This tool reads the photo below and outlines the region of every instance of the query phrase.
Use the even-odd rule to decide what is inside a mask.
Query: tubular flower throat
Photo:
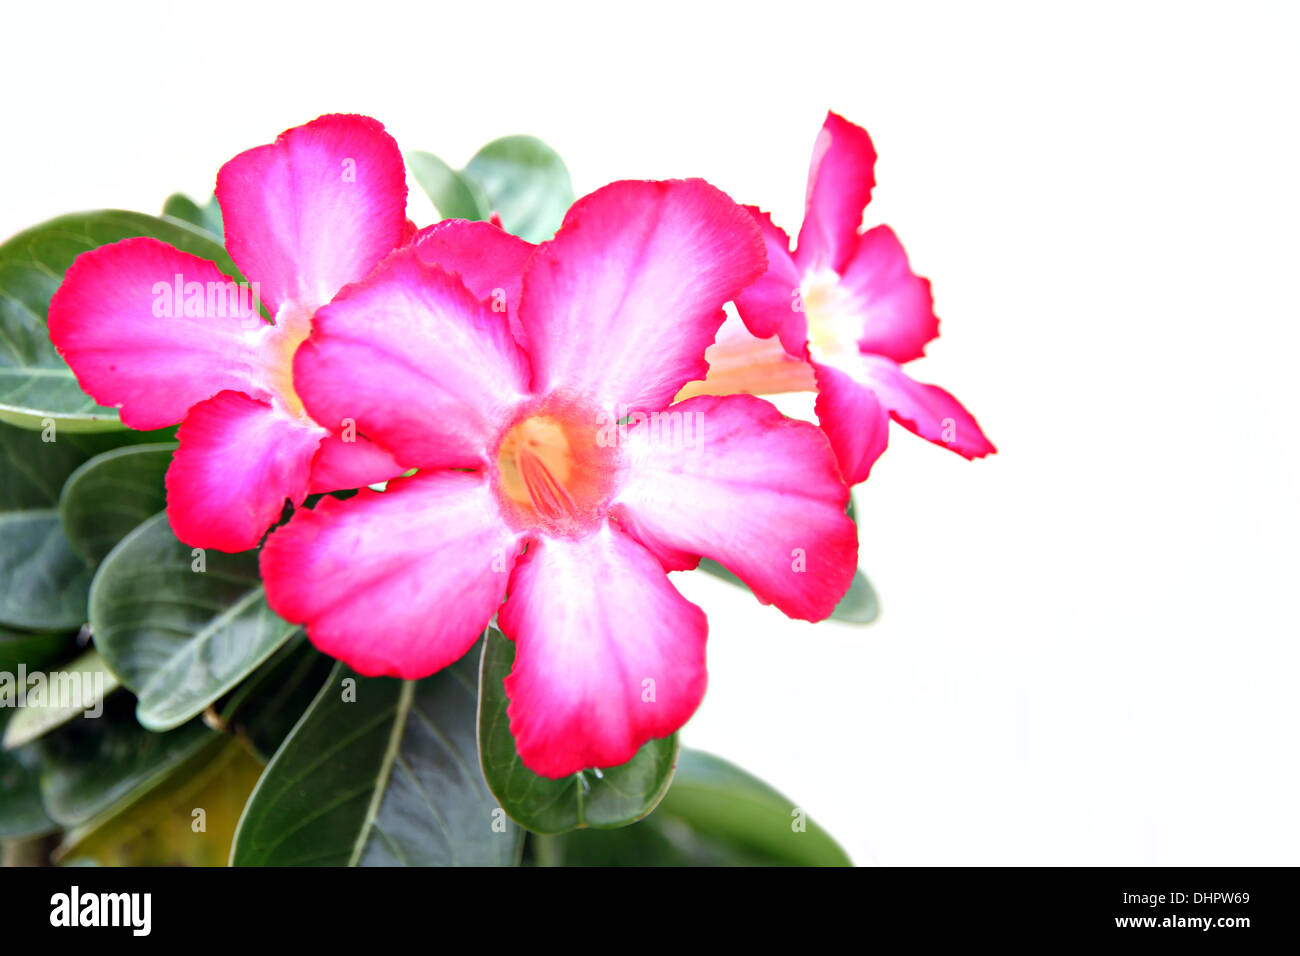
[[[614,487],[618,463],[617,447],[603,447],[594,409],[585,414],[578,408],[554,408],[541,412],[528,412],[508,428],[497,451],[497,486],[503,514],[521,527],[560,534],[584,532],[598,522],[605,512]]]

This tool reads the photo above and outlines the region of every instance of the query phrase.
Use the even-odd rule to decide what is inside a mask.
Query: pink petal
[[[322,439],[312,463],[309,492],[313,494],[358,488],[388,480],[409,470],[397,462],[390,453],[363,435],[353,435],[350,442],[338,433],[331,433]]]
[[[736,307],[746,326],[753,335],[763,340],[777,334],[786,351],[797,359],[804,359],[806,352],[807,327],[805,314],[800,307],[799,292],[803,275],[790,254],[790,240],[786,233],[773,223],[769,214],[751,206],[746,206],[759,224],[763,234],[768,260],[768,268],[765,274],[736,297]]]
[[[557,778],[591,767],[609,767],[625,764],[648,739],[669,736],[684,724],[698,707],[706,687],[705,646],[708,625],[702,611],[679,594],[653,556],[626,535],[607,524],[583,538],[538,538],[519,561],[510,583],[510,597],[497,616],[501,629],[518,644],[514,669],[505,682],[511,731],[524,764],[544,777]]]
[[[887,447],[890,415],[880,403],[871,388],[855,380],[849,375],[831,366],[817,365],[816,372],[818,395],[815,408],[819,423],[829,439],[845,481],[851,486],[867,479],[872,467]]]
[[[520,541],[503,523],[487,480],[481,474],[440,470],[393,481],[382,494],[366,489],[346,501],[326,497],[312,510],[300,509],[288,523],[270,536],[261,553],[261,570],[271,608],[289,621],[304,623],[314,646],[365,675],[387,675],[410,679],[424,678],[462,657],[482,632],[504,596]]]
[[[236,391],[224,391],[192,408],[177,433],[179,444],[166,477],[167,511],[172,528],[178,539],[194,547],[239,552],[255,547],[267,529],[279,519],[286,499],[298,505],[306,498],[311,462],[325,430]]]
[[[845,513],[849,497],[824,434],[812,424],[784,418],[772,405],[751,395],[701,396],[680,403],[628,431],[623,447],[626,472],[613,515],[656,552],[665,547],[712,558],[736,573],[763,603],[774,604],[789,616],[816,621],[828,616],[850,585],[857,563],[857,528]]]
[[[894,362],[884,358],[863,355],[858,377],[872,388],[882,405],[888,408],[893,418],[918,435],[970,459],[982,457],[995,452],[996,448],[985,436],[975,418],[950,394],[937,386],[919,383],[912,379]]]
[[[393,252],[364,282],[353,285],[315,314],[312,337],[298,349],[294,363],[294,384],[312,418],[334,431],[349,424],[391,451],[407,467],[474,467],[489,459],[511,413],[528,390],[528,361],[511,336],[504,313],[495,312],[440,267],[423,265],[412,247]]]
[[[256,396],[270,396],[262,386],[256,344],[266,324],[252,308],[251,293],[228,295],[235,283],[214,265],[153,238],[134,237],[83,253],[73,262],[49,306],[48,319],[50,338],[77,376],[80,386],[100,404],[121,407],[120,417],[127,426],[145,431],[178,423],[190,407],[224,389],[239,389]],[[182,295],[175,296],[178,278]]]
[[[504,311],[509,319],[512,332],[521,346],[527,348],[517,316],[524,266],[536,246],[488,222],[459,220],[444,220],[418,232],[412,241],[420,260],[426,264],[439,265],[449,273],[456,274],[476,297],[488,300],[494,311]]]
[[[808,178],[805,217],[799,236],[795,258],[805,272],[828,267],[840,273],[854,249],[859,228],[874,185],[875,149],[866,131],[830,111],[815,143]]]
[[[574,203],[555,238],[540,245],[525,271],[520,319],[528,341],[537,393],[566,389],[605,409],[626,406],[654,411],[665,407],[684,383],[707,374],[704,353],[723,320],[722,305],[764,272],[763,239],[752,217],[716,188],[699,179],[662,182],[616,182]]]
[[[912,272],[902,245],[889,227],[880,226],[870,230],[860,237],[855,252],[845,268],[841,281],[854,292],[862,307],[865,333],[858,343],[862,350],[886,356],[901,363],[924,356],[924,347],[938,335],[938,320],[934,313],[930,282]]]
[[[362,279],[381,258],[403,241],[407,234],[405,169],[398,146],[377,120],[357,115],[325,115],[305,125],[286,130],[271,144],[248,150],[226,163],[218,174],[216,193],[224,219],[227,250],[246,278],[260,284],[261,299],[275,312],[288,302],[309,313],[332,298],[345,284]]]

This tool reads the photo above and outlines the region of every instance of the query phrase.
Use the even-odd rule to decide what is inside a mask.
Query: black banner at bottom
[[[373,944],[393,933],[420,932],[436,948],[439,922],[461,939],[467,930],[494,948],[575,935],[593,944],[642,936],[644,945],[666,948],[710,928],[734,940],[749,933],[798,932],[811,942],[844,925],[854,941],[907,938],[923,941],[1157,940],[1180,946],[1198,939],[1235,947],[1253,942],[1285,943],[1292,935],[1292,869],[867,869],[851,872],[768,870],[606,872],[525,868],[447,872],[382,869],[331,870],[109,869],[73,867],[0,870],[0,933],[12,953],[33,936],[72,942],[157,940],[208,945],[276,942],[346,944],[352,940]]]

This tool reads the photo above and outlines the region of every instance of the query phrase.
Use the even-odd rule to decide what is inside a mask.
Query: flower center
[[[298,347],[309,337],[311,330],[311,314],[284,308],[277,314],[275,324],[257,330],[261,340],[258,347],[263,367],[264,385],[279,401],[290,414],[301,418],[308,418],[303,403],[293,387],[293,360]]]
[[[616,447],[600,440],[602,434],[596,414],[584,415],[581,409],[555,404],[528,412],[505,431],[497,452],[497,487],[506,513],[521,527],[539,528],[554,533],[575,533],[588,529],[603,517],[606,505],[613,492],[619,455]]]
[[[843,285],[838,274],[832,270],[824,269],[807,275],[801,284],[800,295],[804,307],[810,353],[814,359],[825,364],[836,364],[836,358],[845,358],[858,353],[858,341],[863,335],[863,314],[856,296]]]

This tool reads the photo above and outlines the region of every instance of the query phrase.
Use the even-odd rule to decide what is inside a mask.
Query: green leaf
[[[35,744],[41,756],[41,796],[48,815],[66,828],[82,824],[119,803],[131,802],[150,789],[217,735],[198,719],[162,735],[142,728],[134,718],[131,699],[119,694],[105,702],[105,713],[99,718],[74,721],[43,737]]]
[[[671,791],[661,806],[667,816],[675,817],[733,845],[793,865],[851,865],[848,856],[828,833],[808,817],[798,805],[764,782],[721,758],[699,751],[687,750],[681,756],[675,792]]]
[[[879,617],[880,609],[878,596],[872,584],[861,570],[857,570],[848,591],[830,615],[830,619],[863,625],[872,623]]]
[[[221,721],[224,728],[233,733],[264,759],[268,759],[277,751],[316,696],[332,670],[334,662],[311,646],[303,633],[299,632],[229,696],[221,707]]]
[[[132,236],[153,236],[199,257],[215,261],[222,270],[234,276],[234,267],[219,242],[210,233],[182,221],[117,210],[103,210],[66,215],[30,228],[0,245],[0,420],[33,430],[43,428],[46,420],[53,421],[62,432],[87,432],[122,428],[116,409],[99,406],[82,392],[74,376],[50,342],[46,325],[48,304],[70,264],[82,252]]]
[[[722,759],[701,752],[683,749],[672,786],[655,812],[638,824],[618,831],[580,831],[539,840],[531,847],[537,864],[553,866],[718,866],[725,865],[846,866],[852,863],[839,845],[794,803],[763,782]]]
[[[487,783],[507,814],[522,826],[535,833],[559,833],[583,827],[621,828],[649,814],[665,793],[672,778],[677,749],[677,736],[648,741],[627,764],[597,771],[587,771],[557,780],[542,777],[524,766],[510,734],[504,680],[512,668],[515,654],[514,643],[490,626],[483,649],[479,691],[479,738],[480,760]]]
[[[46,433],[0,424],[0,511],[55,508],[59,504],[61,489],[67,478],[89,458],[122,446],[147,442],[156,442],[171,435],[171,429],[155,432],[122,431],[97,434],[70,433],[56,428]]]
[[[214,195],[210,197],[205,205],[201,206],[189,197],[181,193],[172,194],[165,202],[162,211],[164,217],[181,220],[202,229],[216,237],[219,241],[223,241],[224,233],[223,219],[220,207]]]
[[[119,681],[104,665],[98,652],[91,650],[59,668],[57,674],[47,674],[44,691],[38,695],[33,688],[29,688],[23,706],[17,709],[4,730],[3,748],[13,749],[29,743],[80,715],[94,713],[107,695],[119,688]]]
[[[15,673],[20,664],[29,670],[35,670],[64,657],[74,645],[76,635],[71,633],[29,633],[0,628],[0,673]]]
[[[105,866],[224,866],[229,858],[232,837],[241,812],[263,769],[259,761],[232,739],[216,737],[208,740],[196,753],[170,771],[150,790],[120,803],[68,833],[54,855],[59,863],[91,862]],[[203,829],[194,829],[201,809]]]
[[[70,545],[55,511],[65,480],[90,457],[125,444],[156,440],[160,434],[125,431],[97,434],[68,433],[55,426],[37,432],[0,424],[0,624],[38,631],[60,631],[78,628],[86,619],[86,595],[90,582],[90,571]]]
[[[165,477],[176,443],[155,443],[125,446],[100,454],[81,465],[65,482],[59,500],[59,510],[64,531],[73,549],[92,567],[98,564],[125,535],[166,506]]]
[[[548,241],[555,233],[574,199],[573,189],[567,168],[556,152],[540,140],[531,136],[515,135],[497,139],[483,147],[470,161],[464,174],[480,186],[487,199],[487,208],[498,213],[506,230],[532,242]]]
[[[47,833],[57,829],[57,825],[46,813],[42,803],[39,782],[39,753],[33,745],[10,751],[0,750],[0,839],[22,839]],[[0,729],[3,729],[13,711],[0,709]]]
[[[72,549],[63,533],[56,510],[30,510],[0,513],[0,581],[5,584],[0,596],[0,625],[33,630],[60,631],[79,628],[86,619],[86,597],[91,577],[90,570]]]
[[[270,764],[249,801],[237,830],[231,865],[512,865],[518,862],[522,833],[503,816],[487,789],[475,759],[475,674],[479,650],[477,644],[462,660],[421,681],[358,677],[340,664]],[[355,699],[344,699],[351,687]]]
[[[99,565],[90,592],[90,620],[96,644],[108,665],[138,697],[137,718],[147,728],[159,731],[174,728],[198,714],[239,683],[298,630],[274,614],[267,605],[259,579],[256,551],[233,554],[197,551],[175,539],[163,513],[147,520],[124,538]],[[204,570],[194,570],[201,559]]]
[[[417,182],[429,197],[441,218],[476,220],[487,219],[492,209],[480,186],[467,176],[453,169],[436,156],[425,151],[414,151],[406,154],[406,161]]]

